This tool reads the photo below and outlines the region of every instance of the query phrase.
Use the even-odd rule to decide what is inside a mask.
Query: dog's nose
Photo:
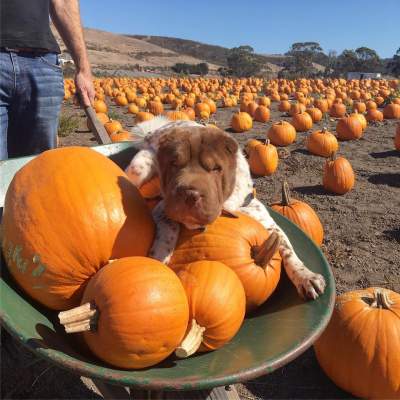
[[[181,187],[177,189],[179,193],[185,200],[186,204],[190,205],[194,205],[196,203],[200,200],[201,196],[200,192],[194,189],[185,187]]]

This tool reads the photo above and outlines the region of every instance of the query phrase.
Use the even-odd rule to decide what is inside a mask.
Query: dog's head
[[[223,131],[215,127],[202,127],[177,127],[173,129],[160,139],[159,148],[157,156],[159,166],[161,189],[164,198],[166,215],[171,219],[181,223],[190,229],[200,228],[214,221],[221,213],[224,202],[231,194],[235,185],[238,144],[233,138]]]

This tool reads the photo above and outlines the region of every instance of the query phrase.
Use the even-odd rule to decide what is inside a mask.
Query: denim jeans
[[[31,155],[56,147],[56,141],[59,115],[64,94],[62,70],[58,62],[58,56],[52,52],[39,55],[31,53],[17,53],[10,51],[0,51],[0,160],[16,157]]]

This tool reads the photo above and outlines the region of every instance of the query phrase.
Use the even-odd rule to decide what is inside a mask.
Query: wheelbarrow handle
[[[94,110],[91,106],[84,106],[84,108],[87,118],[90,120],[94,135],[97,141],[101,144],[108,144],[112,143],[110,138],[107,132],[104,127],[98,119]]]

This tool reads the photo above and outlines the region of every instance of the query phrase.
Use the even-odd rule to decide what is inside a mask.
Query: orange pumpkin
[[[150,120],[154,118],[154,116],[153,114],[149,112],[144,112],[142,111],[138,113],[137,112],[135,122],[138,123]]]
[[[123,130],[123,128],[120,122],[119,121],[110,119],[109,121],[104,124],[104,127],[109,135]]]
[[[278,109],[279,111],[284,112],[289,112],[291,106],[290,102],[286,100],[282,100],[279,104]]]
[[[367,126],[367,121],[364,115],[356,111],[355,112],[350,114],[350,116],[355,116],[360,122],[362,126],[362,129],[365,130]]]
[[[312,107],[314,108],[307,108],[306,111],[311,117],[313,122],[318,122],[322,119],[323,115],[320,109],[316,107]]]
[[[376,109],[372,108],[368,110],[365,117],[367,121],[383,121],[384,117],[382,112],[375,108]]]
[[[400,119],[400,106],[399,104],[391,103],[385,106],[383,110],[383,114],[386,119]]]
[[[174,271],[178,271],[186,265],[199,260],[219,261],[231,268],[235,271],[242,283],[246,294],[246,306],[248,311],[252,310],[266,301],[276,288],[280,277],[281,263],[281,258],[277,250],[277,242],[259,222],[244,214],[237,213],[237,218],[222,216],[218,218],[201,233],[183,228],[180,235],[169,265]]]
[[[155,116],[163,114],[164,110],[163,104],[159,101],[150,101],[147,105],[149,112]]]
[[[107,113],[108,109],[107,105],[106,104],[103,100],[95,100],[93,104],[93,107],[97,114],[98,113]]]
[[[133,140],[133,136],[130,131],[122,130],[124,131],[115,132],[110,135],[110,138],[112,142],[116,142],[131,141]]]
[[[295,103],[291,104],[289,112],[290,115],[292,116],[298,113],[303,112],[306,110],[306,106],[303,104],[299,102],[297,103]]]
[[[243,286],[239,278],[233,270],[220,262],[214,261],[197,261],[186,266],[177,273],[186,292],[189,305],[189,329],[184,339],[174,353],[180,358],[185,358],[197,352],[212,351],[221,347],[233,338],[238,331],[244,319],[246,307],[246,298]]]
[[[251,148],[249,155],[249,164],[251,172],[256,175],[261,176],[268,176],[273,174],[276,170],[278,166],[278,155],[276,147],[267,140],[265,144],[259,142],[259,144]]]
[[[317,360],[324,371],[337,386],[359,398],[378,399],[400,399],[400,294],[390,290],[376,287],[344,293],[337,297],[331,320],[328,326],[314,345]]]
[[[335,155],[333,154],[330,160],[327,160],[324,167],[323,180],[323,185],[326,190],[338,194],[344,194],[351,190],[354,186],[355,181],[355,177],[353,169],[351,165],[348,160],[343,157],[339,157],[335,159]]]
[[[136,114],[140,111],[138,106],[134,103],[132,103],[128,105],[128,113],[132,114]]]
[[[293,125],[285,121],[280,121],[273,124],[269,129],[267,133],[268,139],[276,146],[286,146],[292,144],[296,139],[296,130]]]
[[[109,118],[107,114],[100,112],[101,113],[96,113],[96,116],[99,121],[104,125],[105,123],[109,122]],[[93,132],[94,128],[92,125],[91,120],[89,119],[87,119],[87,124],[88,130],[89,130]]]
[[[16,173],[8,189],[5,200],[3,219],[3,249],[9,270],[20,286],[34,299],[52,309],[67,309],[79,304],[84,287],[92,275],[111,259],[134,255],[146,255],[152,243],[154,232],[154,223],[142,197],[123,171],[113,162],[106,157],[88,148],[82,147],[66,147],[47,151],[33,159]]]
[[[170,111],[166,113],[168,119],[172,121],[183,120],[190,120],[190,119],[187,113],[183,111]]]
[[[337,124],[336,129],[337,135],[339,139],[344,140],[349,140],[358,139],[362,136],[363,128],[359,118],[353,115],[354,116],[348,116],[340,119]]]
[[[306,148],[310,153],[324,157],[328,157],[337,151],[339,147],[336,137],[324,127],[322,130],[315,131],[308,136],[306,142]]]
[[[285,182],[282,183],[282,198],[281,202],[272,204],[271,208],[283,215],[301,228],[318,246],[322,245],[324,233],[323,227],[317,214],[307,203],[297,200],[291,199],[288,184]]]
[[[143,257],[129,257],[116,260],[107,265],[95,274],[89,282],[83,294],[81,310],[87,307],[86,314],[81,312],[81,324],[73,321],[75,309],[59,314],[60,322],[65,326],[67,333],[83,329],[83,337],[89,348],[97,357],[110,364],[119,368],[130,369],[138,369],[148,367],[156,364],[170,355],[181,342],[187,328],[189,313],[187,298],[183,287],[178,277],[167,267],[156,260]]]
[[[251,129],[253,125],[253,122],[251,116],[246,112],[240,112],[233,114],[231,121],[231,126],[234,131],[238,133],[247,131]]]
[[[313,121],[310,115],[306,112],[301,112],[293,115],[292,120],[292,124],[295,128],[297,132],[303,132],[307,131],[312,128],[313,122]]]
[[[329,115],[332,117],[339,118],[343,117],[346,113],[346,106],[342,103],[334,103],[331,107],[329,111]]]
[[[259,122],[265,123],[265,122],[269,121],[270,117],[270,110],[265,106],[261,105],[259,106],[258,106],[254,113],[254,119]]]

